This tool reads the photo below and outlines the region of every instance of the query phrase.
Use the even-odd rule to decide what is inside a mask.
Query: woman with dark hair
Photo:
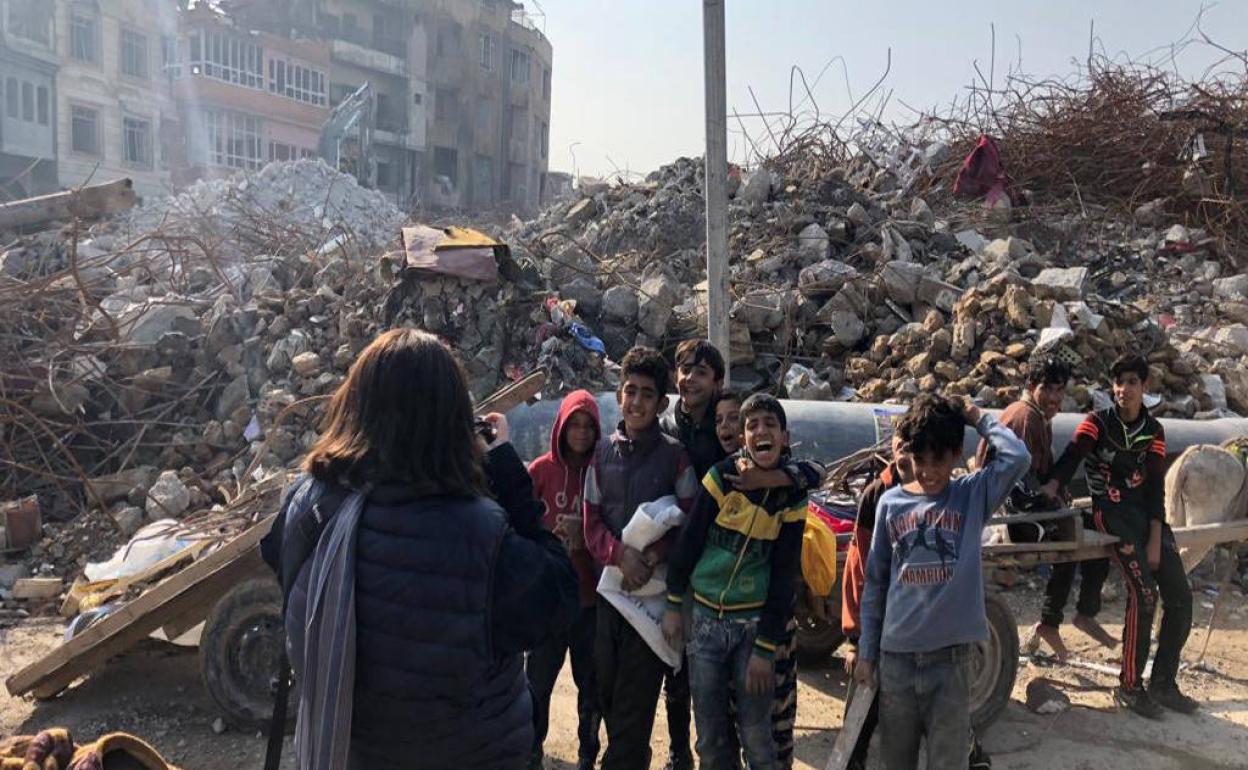
[[[450,351],[433,336],[408,328],[385,332],[362,352],[328,405],[322,435],[303,461],[304,476],[286,502],[283,532],[291,533],[309,513],[332,517],[290,591],[286,617],[289,657],[301,689],[296,736],[297,765],[301,770],[474,768],[503,770],[523,768],[534,740],[532,710],[521,654],[571,623],[578,606],[576,576],[561,543],[539,525],[541,510],[522,462],[507,440],[507,423],[500,414],[487,417],[496,435],[488,448],[474,427],[472,404],[463,373]],[[320,510],[316,501],[333,489],[344,499],[335,512]],[[501,505],[487,495],[497,489]]]

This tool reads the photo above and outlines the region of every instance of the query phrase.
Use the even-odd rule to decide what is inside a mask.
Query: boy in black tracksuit
[[[1143,406],[1143,391],[1149,375],[1148,361],[1139,356],[1124,356],[1111,365],[1115,406],[1087,415],[1054,469],[1053,480],[1067,485],[1085,458],[1087,482],[1093,502],[1093,519],[1099,531],[1119,537],[1112,556],[1121,570],[1128,591],[1120,686],[1115,692],[1116,702],[1148,718],[1162,718],[1162,707],[1188,714],[1199,708],[1197,702],[1179,692],[1176,681],[1180,655],[1190,631],[1192,619],[1192,594],[1172,532],[1165,522],[1164,481],[1166,451],[1163,427]],[[1152,623],[1159,593],[1164,608],[1158,647],[1148,688],[1142,687],[1142,674],[1148,659]]]

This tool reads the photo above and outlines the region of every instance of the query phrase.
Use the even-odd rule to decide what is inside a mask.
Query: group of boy
[[[660,692],[665,691],[670,743],[669,769],[690,768],[690,701],[697,728],[697,754],[704,770],[740,768],[742,755],[753,770],[791,767],[796,693],[793,603],[809,491],[823,476],[817,464],[792,460],[785,409],[772,396],[725,393],[723,356],[706,340],[691,340],[676,348],[676,409],[664,419],[671,372],[659,351],[636,347],[623,358],[617,399],[622,418],[612,433],[604,434],[594,398],[583,390],[566,397],[551,435],[551,451],[529,467],[547,509],[544,523],[565,540],[581,579],[582,615],[571,631],[530,654],[528,665],[537,721],[532,766],[540,767],[554,681],[569,651],[578,694],[580,769],[595,766],[600,721],[607,726],[603,770],[642,770],[650,766],[651,738]],[[1124,357],[1112,365],[1114,406],[1087,416],[1060,459],[1054,461],[1052,423],[1065,394],[1071,368],[1055,358],[1032,361],[1024,396],[997,420],[971,403],[929,394],[919,397],[893,428],[893,461],[864,495],[843,583],[843,626],[854,645],[847,657],[856,689],[879,686],[878,716],[884,765],[890,770],[916,767],[924,743],[928,768],[989,767],[972,733],[969,694],[972,646],[989,638],[984,606],[980,535],[989,517],[1022,485],[1058,502],[1083,461],[1094,506],[1089,523],[1119,539],[1112,552],[1129,590],[1118,703],[1145,716],[1159,719],[1163,707],[1190,714],[1198,705],[1176,688],[1177,661],[1191,625],[1191,592],[1163,512],[1164,432],[1141,401],[1149,367],[1141,357]],[[645,586],[661,563],[667,565],[668,609],[662,620],[663,635],[685,655],[678,669],[667,666],[623,615],[595,592],[598,576],[607,565],[619,568],[626,591]],[[688,515],[684,525],[640,552],[621,542],[622,532],[640,505],[671,495]],[[1075,626],[1108,647],[1118,643],[1095,622],[1107,563],[1084,562]],[[1037,634],[1064,657],[1059,628],[1076,565],[1053,569]],[[1150,686],[1141,683],[1158,595],[1165,609]],[[982,437],[975,472],[955,477],[967,425]],[[863,768],[871,730],[866,729],[850,765]]]
[[[564,539],[580,577],[582,612],[572,630],[531,653],[527,665],[535,702],[535,741],[531,766],[541,767],[552,688],[568,653],[578,691],[579,768],[592,768],[599,753],[599,725],[605,722],[607,743],[601,766],[606,770],[650,768],[650,742],[660,691],[664,691],[670,742],[669,769],[693,768],[690,740],[691,704],[701,768],[738,768],[743,750],[752,769],[791,768],[796,694],[794,596],[809,489],[820,482],[823,470],[813,463],[793,461],[788,450],[787,419],[778,399],[759,394],[746,399],[722,389],[726,372],[722,354],[705,339],[682,342],[675,352],[677,404],[666,418],[671,371],[659,351],[635,347],[622,359],[617,400],[622,418],[612,433],[603,432],[596,401],[583,390],[565,397],[552,432],[551,450],[529,466],[536,490],[548,506],[544,523]],[[685,650],[680,667],[668,667],[618,609],[594,593],[600,572],[610,565],[620,570],[625,591],[644,586],[660,565],[667,564],[668,608],[661,629],[672,647]],[[622,532],[640,505],[671,495],[688,515],[685,524],[640,552],[622,542]]]

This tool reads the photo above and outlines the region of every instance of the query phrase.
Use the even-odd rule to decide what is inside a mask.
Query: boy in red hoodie
[[[598,406],[589,391],[576,390],[564,398],[551,434],[551,451],[534,460],[529,466],[535,493],[545,503],[544,526],[559,536],[567,548],[578,577],[581,610],[576,621],[570,630],[549,640],[528,655],[526,670],[533,695],[535,734],[530,768],[540,768],[544,754],[543,743],[548,731],[551,695],[566,655],[570,653],[573,677],[578,690],[579,742],[578,770],[593,770],[600,747],[599,732],[601,718],[597,702],[593,655],[595,634],[596,570],[585,544],[583,532],[583,492],[585,476],[601,433]]]

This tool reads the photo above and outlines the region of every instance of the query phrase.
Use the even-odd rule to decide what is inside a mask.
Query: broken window
[[[456,148],[434,147],[434,175],[448,178],[453,185],[458,183],[458,165],[457,152]]]
[[[479,62],[482,69],[489,71],[493,70],[493,50],[494,42],[492,36],[485,34],[479,35]]]
[[[511,78],[512,82],[520,85],[528,85],[530,78],[530,58],[527,52],[515,49],[511,50]]]
[[[82,62],[99,65],[99,18],[87,9],[76,8],[71,12],[70,23],[70,54],[73,59]]]
[[[123,120],[123,159],[128,164],[146,168],[150,168],[152,164],[152,134],[150,121],[126,116]]]
[[[71,145],[74,152],[90,155],[99,155],[99,113],[97,109],[76,105],[72,105],[71,110]]]
[[[123,28],[121,32],[121,50],[120,69],[122,74],[133,77],[146,79],[149,75],[148,60],[148,41],[147,36],[134,30]]]

